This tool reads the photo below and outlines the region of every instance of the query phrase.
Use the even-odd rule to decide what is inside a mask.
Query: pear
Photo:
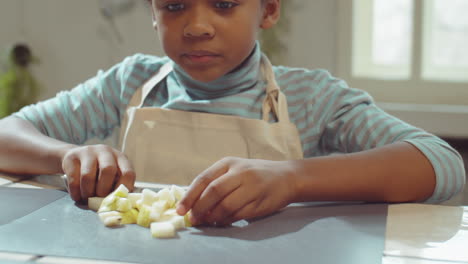
[[[116,201],[116,210],[120,212],[126,212],[132,209],[132,206],[130,200],[126,198],[123,198],[119,197]]]
[[[142,206],[140,209],[137,219],[137,224],[144,227],[149,227],[151,222],[150,219],[151,209],[150,207],[146,205],[142,205]]]
[[[160,238],[170,238],[175,237],[176,233],[175,232],[175,228],[173,224],[169,222],[153,222],[150,227],[151,233],[153,237]]]
[[[89,197],[88,200],[88,205],[89,209],[90,209],[97,212],[98,211],[100,207],[102,202],[105,199],[102,197]]]
[[[155,192],[149,189],[143,189],[141,193],[130,193],[124,185],[120,185],[119,187],[105,198],[95,197],[88,198],[88,206],[97,211],[100,219],[106,226],[110,227],[128,224],[136,224],[150,229],[152,236],[158,238],[167,238],[175,236],[176,231],[191,226],[189,219],[190,212],[183,216],[178,215],[176,211],[176,205],[182,199],[185,194],[185,190],[179,186],[173,185],[169,188],[162,188],[159,192]]]
[[[122,216],[120,212],[114,211],[106,211],[108,212],[103,212],[99,213],[99,217],[102,222],[103,222],[105,226],[110,227],[121,225]]]
[[[137,222],[138,217],[139,213],[137,209],[134,208],[130,210],[123,213],[121,213],[122,218],[121,223],[122,225],[129,224],[136,224]]]

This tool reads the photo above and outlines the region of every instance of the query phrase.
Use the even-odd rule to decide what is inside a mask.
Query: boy
[[[192,210],[192,222],[225,225],[241,219],[267,215],[293,202],[324,200],[347,200],[395,202],[424,201],[434,202],[448,199],[463,187],[465,178],[463,164],[458,153],[440,139],[384,113],[365,92],[347,87],[345,83],[330,76],[327,72],[271,66],[267,58],[262,55],[256,37],[259,30],[271,28],[279,20],[280,0],[232,0],[224,1],[202,0],[152,0],[151,5],[153,23],[168,57],[162,58],[137,54],[70,91],[59,94],[56,98],[28,107],[11,117],[1,120],[0,145],[0,170],[8,172],[42,174],[63,173],[67,175],[71,197],[78,202],[94,195],[104,196],[121,183],[131,188],[136,180],[190,184],[189,190],[177,209],[180,215]],[[121,127],[121,151],[105,146],[79,146],[87,139],[94,136],[105,138],[116,125]]]

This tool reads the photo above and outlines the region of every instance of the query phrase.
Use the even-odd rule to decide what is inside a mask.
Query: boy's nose
[[[190,14],[185,26],[183,34],[184,34],[184,37],[191,38],[212,38],[215,34],[215,30],[210,20],[206,10],[201,7],[197,6],[193,10]]]
[[[197,23],[189,23],[184,29],[184,37],[191,38],[211,38],[214,36],[215,32],[214,28],[212,26],[207,23],[195,22]]]

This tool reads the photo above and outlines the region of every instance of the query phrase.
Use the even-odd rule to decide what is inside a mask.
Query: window
[[[355,1],[353,8],[353,37],[352,41],[353,45],[352,56],[352,75],[359,77],[370,77],[380,79],[409,79],[411,70],[412,26],[412,14],[413,6],[411,0],[369,0],[367,1]]]
[[[339,28],[337,62],[338,76],[348,81],[349,85],[369,91],[377,101],[386,102],[412,104],[431,104],[468,105],[468,17],[466,13],[468,6],[468,0],[338,0],[338,8]]]
[[[431,0],[424,7],[424,12],[423,43],[427,44],[423,45],[422,68],[422,78],[430,80],[455,81],[468,81],[468,16],[465,14],[468,9],[468,0]]]

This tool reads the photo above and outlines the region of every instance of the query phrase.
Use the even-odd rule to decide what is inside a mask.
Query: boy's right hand
[[[64,154],[62,160],[62,166],[63,172],[67,175],[68,189],[72,199],[78,202],[83,201],[87,201],[87,197],[99,196],[104,197],[110,193],[117,186],[124,184],[132,192],[135,180],[135,173],[129,160],[123,153],[115,149],[105,145],[90,145],[88,146],[78,146],[68,149]]]

